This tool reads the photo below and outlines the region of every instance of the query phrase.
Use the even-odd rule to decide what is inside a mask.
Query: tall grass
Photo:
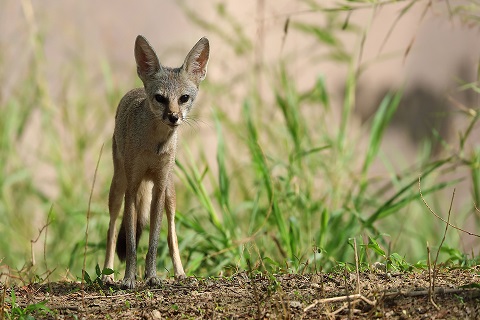
[[[278,271],[303,271],[330,270],[339,264],[353,261],[352,237],[362,242],[362,263],[395,258],[416,262],[425,258],[425,239],[436,239],[438,222],[425,210],[417,187],[418,175],[422,174],[422,193],[441,210],[445,204],[443,195],[464,179],[473,187],[467,201],[478,203],[480,196],[479,150],[468,151],[473,143],[469,138],[478,118],[477,110],[470,109],[463,115],[471,121],[454,144],[445,143],[441,156],[433,157],[432,153],[418,154],[409,167],[399,173],[382,152],[382,142],[402,99],[402,88],[386,94],[370,120],[354,132],[355,93],[360,70],[368,66],[357,64],[368,26],[353,26],[348,21],[348,11],[388,4],[350,1],[333,8],[325,8],[313,1],[306,1],[313,15],[328,16],[327,25],[304,24],[292,13],[286,36],[306,35],[329,48],[330,53],[324,57],[348,68],[340,118],[332,105],[334,91],[321,74],[307,89],[299,89],[287,66],[289,61],[271,61],[263,75],[273,97],[266,97],[250,79],[255,65],[217,83],[209,79],[202,87],[202,96],[215,96],[212,117],[217,138],[214,163],[204,154],[191,150],[185,140],[177,162],[177,209],[179,245],[187,273],[203,276],[234,272],[251,266]],[[16,85],[14,92],[1,99],[0,111],[9,117],[0,117],[0,218],[0,262],[17,270],[30,261],[30,240],[35,238],[52,205],[48,229],[45,248],[47,262],[33,266],[33,274],[47,277],[46,271],[56,269],[52,278],[81,276],[88,197],[100,146],[107,139],[106,150],[110,150],[109,138],[111,133],[104,123],[113,123],[115,105],[128,88],[119,88],[112,81],[108,62],[99,62],[106,91],[98,94],[89,84],[86,63],[80,60],[73,63],[58,101],[49,96],[41,64],[42,37],[34,32],[35,45],[31,45],[33,67]],[[104,151],[92,200],[87,257],[87,270],[103,263],[108,217],[106,201],[112,169],[109,151]],[[254,50],[255,39],[249,37],[225,6],[216,6],[219,22],[211,23],[181,2],[187,16],[207,33],[229,45],[240,63],[247,65]],[[27,156],[20,151],[25,149],[24,138],[38,116],[41,120],[39,126],[41,146]],[[47,187],[34,179],[38,162],[53,171],[53,184]],[[160,270],[171,270],[164,229],[158,262]],[[344,48],[339,36],[344,31],[358,36],[358,46],[350,52]],[[246,90],[231,101],[233,95],[223,90],[236,81],[245,81]],[[445,260],[462,251],[458,238],[452,237],[447,244],[452,251],[444,250]],[[389,176],[379,178],[372,174],[373,165],[381,165],[389,171]],[[231,117],[231,110],[221,107],[224,100],[241,110],[238,120]],[[478,82],[462,88],[478,92]],[[140,258],[146,251],[145,238],[140,247]],[[457,7],[457,14],[465,18],[463,9]],[[408,14],[413,2],[401,14]],[[466,204],[465,217],[472,205]],[[450,177],[453,170],[460,178]],[[76,94],[68,94],[73,86]]]

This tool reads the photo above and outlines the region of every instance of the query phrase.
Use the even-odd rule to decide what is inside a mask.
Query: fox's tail
[[[148,182],[141,182],[136,198],[135,204],[136,224],[136,245],[138,246],[141,236],[143,230],[148,221],[150,208],[152,188],[152,183]],[[119,258],[122,263],[126,258],[126,230],[124,217],[123,216],[121,225],[117,239],[116,247],[116,251]]]

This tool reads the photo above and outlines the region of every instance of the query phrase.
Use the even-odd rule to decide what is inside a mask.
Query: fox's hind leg
[[[110,218],[109,227],[107,235],[106,257],[105,259],[104,268],[113,269],[114,265],[114,255],[117,231],[116,230],[116,221],[119,215],[126,188],[126,180],[123,166],[118,158],[116,160],[115,153],[113,157],[114,167],[114,173],[110,187],[109,198],[109,208]],[[103,282],[107,284],[114,284],[114,274],[110,275],[103,275]],[[116,153],[116,146],[115,139],[113,139],[113,152]]]

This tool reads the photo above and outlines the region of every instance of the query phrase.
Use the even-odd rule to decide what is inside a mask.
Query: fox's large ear
[[[136,39],[134,52],[137,66],[137,73],[141,80],[145,82],[146,79],[150,78],[161,69],[161,65],[156,54],[154,50],[148,42],[143,36],[139,35]]]
[[[203,37],[198,41],[188,54],[182,67],[186,72],[191,80],[198,86],[200,81],[204,80],[207,72],[207,66],[209,58],[209,42],[207,38]]]

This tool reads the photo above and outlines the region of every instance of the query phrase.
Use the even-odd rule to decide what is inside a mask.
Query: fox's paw
[[[160,285],[161,283],[161,282],[160,278],[156,276],[153,276],[146,279],[146,284],[150,287],[156,287]]]
[[[186,279],[186,277],[185,273],[183,273],[175,275],[175,279],[178,281]]]
[[[115,284],[115,282],[113,274],[109,275],[103,275],[102,277],[102,281],[104,285],[110,286]]]
[[[136,284],[136,280],[135,279],[125,278],[121,281],[120,285],[121,289],[130,289],[130,290],[134,289]]]

